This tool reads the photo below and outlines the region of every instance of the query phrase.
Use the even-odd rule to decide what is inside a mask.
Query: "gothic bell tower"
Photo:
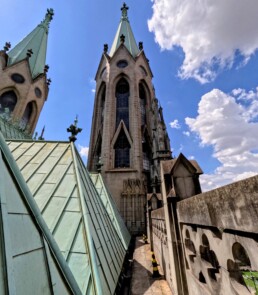
[[[50,81],[47,77],[48,66],[46,64],[46,55],[49,24],[54,14],[52,9],[48,9],[44,20],[30,33],[13,48],[10,51],[11,43],[6,43],[3,50],[0,51],[0,128],[5,138],[30,138],[34,131],[40,114],[48,95]]]
[[[91,135],[88,162],[88,170],[94,172],[102,165],[101,172],[106,184],[114,199],[131,233],[139,233],[145,231],[145,216],[144,209],[147,199],[146,194],[159,190],[159,171],[158,166],[161,159],[171,159],[170,145],[160,106],[156,97],[152,83],[152,72],[144,52],[142,41],[137,45],[128,18],[128,7],[123,3],[121,19],[110,51],[108,54],[108,45],[104,44],[104,49],[96,75],[96,92],[92,123]]]

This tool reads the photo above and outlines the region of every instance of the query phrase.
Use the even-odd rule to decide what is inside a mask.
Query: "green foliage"
[[[245,282],[248,288],[249,287],[250,287],[256,290],[256,295],[258,295],[258,271],[243,271],[242,274]]]

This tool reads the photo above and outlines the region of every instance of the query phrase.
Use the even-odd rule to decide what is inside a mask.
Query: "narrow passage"
[[[171,290],[168,284],[163,275],[162,271],[159,266],[159,270],[161,277],[157,279],[152,278],[152,268],[151,257],[152,253],[150,249],[150,244],[145,244],[141,237],[136,237],[135,245],[135,249],[133,255],[133,260],[132,277],[130,294],[133,295],[172,295]]]

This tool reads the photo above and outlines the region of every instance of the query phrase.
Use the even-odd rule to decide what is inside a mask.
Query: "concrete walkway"
[[[152,271],[151,256],[150,245],[144,243],[141,237],[136,237],[135,250],[133,256],[133,267],[132,272],[131,291],[130,295],[172,295],[171,290],[168,284],[164,278],[164,276],[160,276],[162,277],[157,279],[152,278]],[[160,269],[159,267],[160,274],[163,275]]]

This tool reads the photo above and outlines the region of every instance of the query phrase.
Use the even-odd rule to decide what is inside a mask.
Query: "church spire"
[[[121,36],[123,36],[123,38],[124,42],[122,42],[126,47],[133,57],[137,56],[137,55],[140,51],[135,40],[129,21],[127,13],[129,7],[124,3],[121,9],[122,13],[121,19],[114,39],[109,55],[112,57],[120,45],[121,43]]]
[[[29,64],[32,76],[32,78],[36,78],[39,74],[43,74],[46,61],[47,39],[50,21],[52,20],[54,13],[53,9],[48,9],[44,20],[29,34],[12,49],[8,54],[9,59],[8,60],[8,64],[9,66],[14,64],[27,58],[29,58]]]

